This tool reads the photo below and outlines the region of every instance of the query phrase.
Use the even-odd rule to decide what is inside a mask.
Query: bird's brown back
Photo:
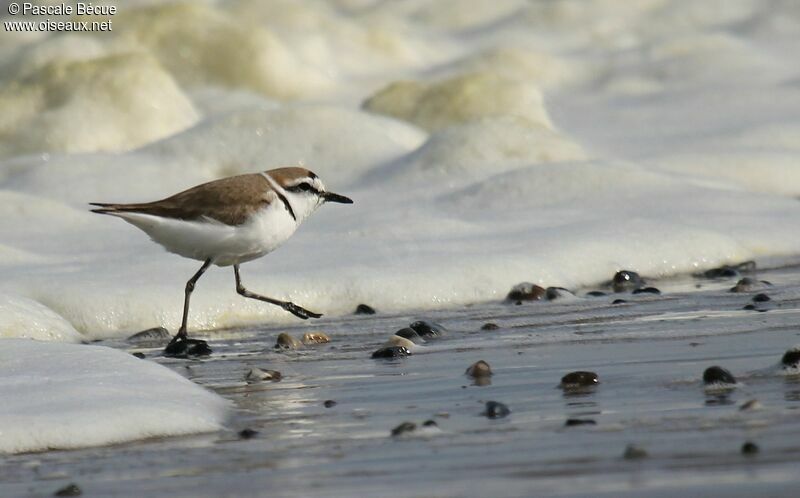
[[[103,214],[111,214],[125,212],[139,213],[162,217],[191,221],[209,218],[231,226],[244,224],[250,215],[271,202],[275,195],[268,181],[260,174],[246,174],[216,180],[196,186],[161,200],[147,203],[127,204],[115,204],[91,203],[99,208],[92,211]]]

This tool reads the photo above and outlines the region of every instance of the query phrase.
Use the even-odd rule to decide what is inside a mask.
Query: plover
[[[190,297],[197,281],[211,265],[233,266],[237,291],[240,295],[276,305],[302,319],[317,318],[321,316],[293,303],[256,294],[246,289],[242,283],[239,265],[266,255],[286,241],[303,221],[325,202],[352,203],[350,198],[327,191],[324,185],[315,173],[301,167],[286,167],[258,173],[234,176],[199,185],[161,200],[147,203],[127,204],[89,203],[98,207],[91,212],[119,217],[147,233],[153,241],[164,247],[167,251],[189,258],[203,261],[202,267],[186,282],[182,320],[180,328],[165,350],[165,354],[170,356],[203,355],[211,352],[206,342],[187,338],[187,325]]]

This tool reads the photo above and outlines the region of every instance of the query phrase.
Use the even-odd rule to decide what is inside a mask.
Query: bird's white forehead
[[[280,168],[264,172],[262,174],[281,188],[285,189],[293,187],[301,183],[308,183],[320,191],[324,191],[324,185],[316,174],[306,169],[297,167],[287,167],[285,168]]]

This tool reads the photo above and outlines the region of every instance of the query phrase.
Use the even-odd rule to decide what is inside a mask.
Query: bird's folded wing
[[[98,208],[91,210],[96,213],[113,215],[119,213],[132,212],[167,218],[195,221],[210,219],[234,226],[244,224],[253,213],[275,201],[277,197],[268,182],[259,174],[246,174],[222,179],[199,185],[164,199],[155,202],[131,204],[89,203]]]

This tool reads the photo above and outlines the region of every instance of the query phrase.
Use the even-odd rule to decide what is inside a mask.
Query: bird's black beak
[[[320,197],[326,202],[331,202],[348,204],[352,204],[353,200],[345,196],[330,192],[321,192]]]

